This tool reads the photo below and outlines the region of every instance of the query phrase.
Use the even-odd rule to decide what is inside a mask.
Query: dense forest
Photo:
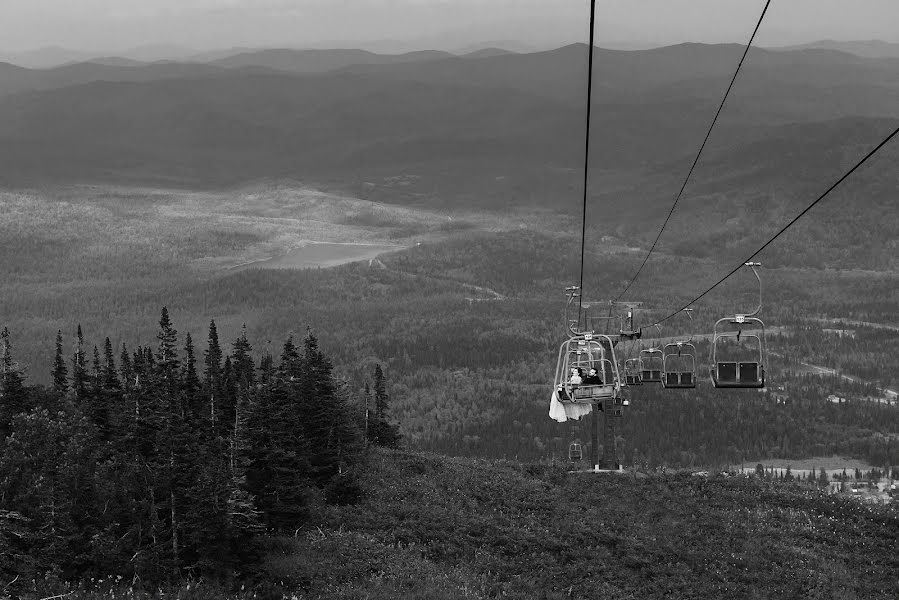
[[[53,347],[41,341],[42,334],[76,309],[83,310],[86,339],[108,324],[114,345],[133,344],[154,334],[148,308],[163,303],[190,328],[203,326],[211,313],[228,336],[241,335],[241,322],[259,355],[278,354],[270,342],[297,333],[297,320],[315,324],[320,344],[351,389],[362,390],[377,363],[389,373],[386,384],[410,447],[460,454],[540,460],[563,456],[571,438],[588,439],[574,426],[552,422],[546,415],[555,361],[564,332],[564,286],[575,281],[574,240],[530,231],[507,233],[469,232],[439,243],[426,243],[381,258],[376,264],[358,263],[330,269],[292,271],[246,270],[200,281],[179,278],[163,289],[150,278],[120,293],[108,266],[109,286],[80,287],[73,296],[61,289],[31,296],[27,306],[5,289],[19,344],[29,348],[24,361],[36,382],[47,382]],[[636,391],[618,432],[624,457],[631,460],[632,450],[658,464],[693,466],[846,452],[876,465],[896,464],[896,408],[865,403],[876,390],[836,378],[809,376],[801,361],[832,368],[882,386],[895,388],[899,362],[899,337],[894,330],[851,325],[854,337],[833,332],[851,326],[825,325],[818,318],[837,317],[890,324],[895,317],[896,277],[887,273],[822,271],[807,269],[764,269],[763,317],[768,326],[770,394],[710,391],[707,386],[708,342],[696,339],[700,387],[694,392]],[[649,262],[634,294],[647,300],[636,324],[651,322],[690,298],[722,266],[710,259],[685,261],[662,254]],[[758,302],[758,289],[750,277],[739,275],[698,304],[693,320],[673,319],[664,325],[663,336],[709,335],[715,319]],[[591,297],[618,288],[639,264],[637,255],[603,246],[591,249],[585,277]],[[63,329],[66,350],[78,344],[76,331]],[[848,401],[834,406],[826,401],[832,393]],[[781,432],[786,414],[794,426]],[[105,340],[93,337],[101,349]],[[779,395],[790,399],[778,405]]]
[[[209,324],[207,349],[200,356],[189,333],[181,344],[167,310],[163,307],[155,344],[116,352],[107,337],[102,349],[88,350],[78,327],[78,344],[70,359],[64,352],[60,333],[57,337],[51,387],[29,386],[15,361],[11,334],[4,328],[0,412],[0,578],[8,595],[33,580],[82,581],[113,573],[146,587],[186,576],[252,579],[261,555],[263,534],[294,531],[303,525],[313,504],[351,502],[359,495],[358,466],[369,443],[397,446],[399,429],[388,421],[388,396],[380,364],[370,374],[372,383],[359,395],[333,374],[333,367],[310,330],[298,346],[288,337],[277,360],[269,353],[257,360],[244,332],[226,350],[220,342],[214,320]]]

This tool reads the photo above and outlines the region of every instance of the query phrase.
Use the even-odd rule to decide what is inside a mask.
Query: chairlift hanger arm
[[[743,266],[749,267],[757,279],[759,287],[759,300],[757,308],[752,313],[737,313],[737,315],[744,317],[754,317],[760,313],[762,306],[762,284],[760,276],[756,268],[763,266],[758,262],[746,262]]]

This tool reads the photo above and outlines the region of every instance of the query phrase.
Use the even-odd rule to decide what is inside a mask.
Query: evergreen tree
[[[192,428],[200,429],[199,424],[204,421],[206,416],[204,410],[205,404],[201,392],[201,383],[196,370],[196,361],[195,350],[190,332],[185,335],[185,362],[181,376],[186,405],[188,409]]]
[[[158,346],[156,356],[156,367],[162,376],[173,385],[176,380],[179,373],[180,362],[178,358],[177,347],[177,333],[172,324],[166,307],[163,307],[161,313],[159,324],[159,330],[157,334]]]
[[[219,387],[222,373],[222,360],[223,356],[219,341],[216,325],[214,319],[209,324],[208,345],[204,360],[205,367],[204,372],[204,382],[207,389],[213,390]]]
[[[209,327],[208,343],[204,358],[204,381],[205,391],[208,396],[208,418],[211,428],[215,429],[221,419],[220,415],[222,407],[222,397],[224,393],[224,381],[222,361],[223,354],[220,345],[215,321],[211,319]]]
[[[268,350],[262,356],[259,367],[259,380],[260,384],[265,385],[270,383],[275,375],[274,359],[272,355]]]
[[[54,362],[54,367],[52,373],[53,388],[60,396],[64,396],[67,392],[69,387],[68,382],[68,372],[63,354],[63,344],[61,330],[58,330],[56,340],[56,348]]]
[[[358,450],[357,430],[344,393],[338,394],[332,374],[332,365],[320,350],[315,335],[309,330],[304,341],[303,366],[304,371],[297,389],[300,393],[301,413],[305,415],[304,431],[311,449],[310,460],[313,477],[320,485],[340,472],[343,466],[353,461]]]
[[[93,365],[92,372],[89,378],[89,386],[86,394],[81,401],[83,412],[90,417],[99,432],[101,439],[108,440],[110,431],[110,417],[107,403],[108,397],[103,391],[103,366],[97,346],[93,346]]]
[[[104,343],[104,356],[102,370],[102,376],[103,378],[102,389],[110,391],[118,390],[122,387],[117,374],[112,343],[107,336]]]
[[[75,351],[72,360],[72,386],[75,396],[76,401],[80,403],[84,401],[88,392],[88,376],[85,363],[84,344],[84,339],[81,326],[82,325],[78,324],[76,334],[76,342]]]
[[[291,381],[299,379],[302,373],[303,368],[301,358],[293,341],[293,337],[289,336],[285,342],[283,347],[278,370],[279,376],[286,380]]]
[[[381,446],[393,448],[398,447],[400,438],[399,427],[389,422],[389,398],[386,388],[386,381],[380,364],[376,364],[374,371],[374,392],[375,410],[374,419],[369,422],[369,439],[374,443]]]
[[[120,358],[120,376],[126,390],[130,390],[134,384],[135,373],[130,355],[125,344],[123,342]]]
[[[255,385],[255,366],[251,354],[252,348],[247,338],[246,329],[246,325],[243,325],[240,337],[233,342],[233,347],[231,355],[232,359],[232,366],[235,380],[240,388],[247,388]]]
[[[25,412],[28,408],[28,395],[25,387],[23,374],[13,359],[9,329],[4,327],[0,335],[0,350],[3,354],[0,358],[0,440],[9,435],[12,429],[13,416]]]

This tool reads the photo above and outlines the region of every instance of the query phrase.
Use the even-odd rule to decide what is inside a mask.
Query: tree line
[[[4,582],[51,576],[67,581],[113,573],[151,585],[188,574],[222,577],[250,574],[261,555],[260,534],[298,529],[316,503],[352,503],[362,494],[356,476],[368,443],[397,447],[399,428],[388,420],[389,402],[383,370],[377,364],[361,397],[333,374],[333,366],[310,329],[299,345],[289,336],[277,359],[267,352],[257,361],[244,329],[228,350],[220,342],[214,321],[210,322],[206,350],[199,355],[189,332],[181,344],[167,310],[163,307],[155,344],[115,352],[109,339],[88,353],[80,326],[72,359],[65,358],[61,331],[57,335],[51,387],[29,386],[14,359],[10,332],[3,328],[0,371],[0,575]]]

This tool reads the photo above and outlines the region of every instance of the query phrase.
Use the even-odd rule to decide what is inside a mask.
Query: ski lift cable
[[[588,185],[590,139],[590,131],[592,96],[593,64],[594,52],[594,33],[596,0],[591,0],[590,11],[590,18],[588,71],[587,94],[586,121],[583,201],[582,212],[582,231],[579,290],[580,290],[578,319],[582,313],[585,256]]]
[[[618,301],[631,287],[639,276],[657,245],[694,171],[726,102],[729,95],[758,31],[770,4],[772,0],[767,0],[764,8],[746,47],[739,63],[702,143],[696,156],[667,216],[651,247],[640,266],[628,284],[615,300]]]
[[[682,310],[689,307],[705,296],[734,274],[745,265],[750,262],[781,235],[826,197],[845,180],[893,139],[899,132],[898,126],[890,134],[867,154],[808,206],[760,247],[717,282],[681,308],[648,327],[656,326],[679,314]]]

